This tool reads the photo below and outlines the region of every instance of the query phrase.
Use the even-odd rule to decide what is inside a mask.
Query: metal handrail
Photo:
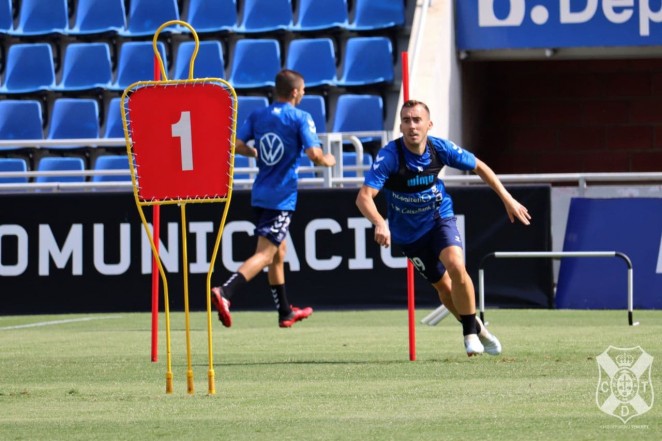
[[[363,182],[362,173],[370,167],[362,165],[363,147],[358,138],[371,137],[380,137],[382,145],[389,141],[393,134],[387,131],[361,131],[357,132],[329,133],[318,134],[325,150],[334,154],[340,164],[331,170],[325,167],[300,166],[300,172],[314,172],[321,177],[299,179],[301,187],[311,187],[334,188],[348,186],[360,186]],[[528,174],[502,174],[497,176],[505,184],[577,184],[582,196],[589,184],[662,183],[662,172],[650,172],[632,173],[618,172],[616,173],[550,173]],[[13,191],[25,191],[51,189],[61,191],[100,189],[131,190],[131,182],[121,182],[38,183],[37,182],[0,184],[0,192]],[[125,138],[86,138],[80,139],[0,140],[0,147],[12,146],[25,147],[90,146],[125,146]],[[117,170],[53,171],[0,172],[0,178],[33,178],[41,176],[129,176],[129,170]],[[479,176],[471,174],[443,175],[443,180],[448,186],[471,185],[484,185]],[[352,145],[357,153],[357,165],[345,167],[342,163],[342,151],[345,145]],[[256,175],[257,167],[235,167],[235,173]],[[251,188],[253,179],[234,179],[237,188]],[[343,177],[343,170],[357,171],[358,177]]]

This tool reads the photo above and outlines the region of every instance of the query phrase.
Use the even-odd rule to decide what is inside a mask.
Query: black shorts
[[[436,219],[434,227],[419,239],[412,243],[400,246],[403,253],[412,263],[419,273],[431,283],[437,283],[446,271],[439,258],[441,251],[450,246],[458,246],[463,249],[461,237],[456,224],[456,217],[441,219]]]
[[[257,207],[254,207],[257,221],[256,222],[255,234],[266,238],[277,246],[280,246],[281,242],[286,238],[293,213],[292,211],[274,210]]]

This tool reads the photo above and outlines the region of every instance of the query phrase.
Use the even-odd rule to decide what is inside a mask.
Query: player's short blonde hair
[[[430,115],[430,111],[428,107],[424,102],[416,100],[408,100],[403,103],[401,111],[406,108],[411,108],[416,106],[420,106],[424,108],[428,114],[428,116]]]

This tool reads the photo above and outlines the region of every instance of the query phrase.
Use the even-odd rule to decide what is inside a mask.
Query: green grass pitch
[[[217,395],[207,396],[206,314],[196,311],[191,317],[195,395],[186,394],[186,365],[183,313],[172,314],[174,394],[165,395],[165,345],[163,313],[160,318],[159,362],[150,362],[150,314],[105,314],[53,316],[0,316],[0,440],[306,440],[585,440],[662,440],[662,311],[634,311],[640,326],[629,327],[625,311],[487,310],[488,327],[500,338],[505,350],[502,356],[465,357],[459,324],[448,317],[435,328],[417,323],[417,361],[408,361],[407,310],[380,311],[317,311],[311,318],[288,329],[278,329],[276,312],[235,312],[233,328],[225,329],[213,318]],[[598,377],[596,357],[609,347],[640,347],[653,356],[652,384],[659,397],[650,410],[626,423],[599,410],[595,400]],[[430,311],[418,310],[418,321]]]

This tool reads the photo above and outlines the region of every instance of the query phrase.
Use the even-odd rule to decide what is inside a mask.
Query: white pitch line
[[[75,319],[58,320],[52,321],[39,322],[21,325],[10,326],[4,327],[0,327],[0,331],[5,330],[10,330],[36,327],[56,325],[63,324],[96,320],[109,319],[121,318],[121,316],[107,316],[103,317],[87,317]]]

